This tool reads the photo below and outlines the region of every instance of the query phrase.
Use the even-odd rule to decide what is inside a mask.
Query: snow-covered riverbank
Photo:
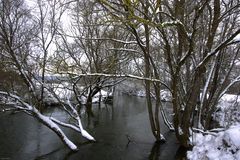
[[[201,133],[195,133],[191,138],[192,143],[194,147],[191,152],[190,150],[187,155],[190,160],[240,160],[240,107],[239,109],[240,98],[238,95],[228,94],[224,94],[221,98],[218,104],[218,110],[214,113],[213,118],[218,122],[221,127],[223,127],[223,131],[211,135],[209,134],[204,135]]]
[[[193,147],[192,151],[188,152],[188,158],[191,160],[240,160],[240,125],[239,123],[229,127],[227,130],[220,132],[215,136],[213,135],[204,135],[200,133],[195,134],[192,138],[194,147]]]

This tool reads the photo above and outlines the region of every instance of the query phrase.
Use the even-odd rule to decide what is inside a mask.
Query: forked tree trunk
[[[70,140],[68,138],[64,133],[59,127],[58,125],[53,122],[50,118],[45,116],[41,114],[40,113],[40,112],[34,109],[33,112],[33,116],[39,120],[42,124],[46,126],[50,129],[57,134],[57,135],[61,140],[69,149],[73,151],[77,151],[78,149],[76,145]]]

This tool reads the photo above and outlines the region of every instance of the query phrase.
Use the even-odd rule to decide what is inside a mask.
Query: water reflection
[[[159,142],[155,142],[151,150],[151,152],[148,159],[151,160],[158,160],[159,156],[160,148],[161,144]]]
[[[186,158],[187,156],[187,152],[188,150],[187,149],[183,147],[179,147],[176,153],[175,158],[177,160],[184,160],[188,159]]]
[[[186,152],[187,152],[186,148],[179,147],[176,152],[175,148],[173,148],[172,150],[171,145],[168,145],[167,149],[165,148],[166,144],[161,143],[157,142],[156,141],[152,147],[150,154],[148,158],[148,160],[157,160],[161,159],[165,160],[166,158],[166,160],[170,159],[181,160],[186,160]],[[164,153],[165,152],[167,153]]]
[[[88,143],[78,134],[68,129],[63,128],[68,137],[79,146],[79,152],[71,152],[66,148],[55,134],[44,126],[39,123],[34,119],[22,113],[13,116],[5,114],[0,114],[0,158],[5,157],[10,157],[10,159],[59,159],[57,160],[65,159],[76,160],[74,159],[89,160],[100,160],[98,159],[111,160],[115,159],[130,160],[149,159],[154,160],[156,159],[171,160],[178,158],[175,154],[178,149],[175,136],[173,132],[169,132],[162,122],[161,126],[162,132],[167,140],[167,142],[163,144],[154,143],[154,138],[151,133],[146,107],[146,100],[143,98],[122,95],[115,98],[113,105],[106,105],[102,104],[100,108],[97,105],[93,107],[95,117],[89,120],[86,115],[82,115],[82,120],[85,128],[97,139],[98,143]],[[63,112],[55,108],[47,110],[47,114],[52,115],[62,120],[68,116]],[[128,144],[128,139],[126,135],[130,136],[132,141]]]
[[[57,148],[59,149],[56,149],[48,153],[42,155],[35,158],[35,160],[40,160],[45,159],[50,156],[60,151],[61,149],[62,148]],[[72,154],[75,152],[71,151],[68,153]],[[68,154],[67,153],[67,155],[68,155]]]

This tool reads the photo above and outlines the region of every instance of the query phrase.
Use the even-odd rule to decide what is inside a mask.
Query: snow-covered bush
[[[218,122],[220,126],[226,128],[226,130],[218,133],[216,136],[212,135],[203,135],[202,133],[198,133],[194,134],[191,138],[193,147],[192,151],[188,151],[188,158],[191,160],[240,160],[240,110],[239,106],[240,102],[240,97],[237,95],[225,94],[220,100],[217,107],[217,111],[213,115],[213,119]]]
[[[138,93],[136,95],[139,97],[145,97],[146,95],[146,94],[144,90],[140,90],[136,92]]]
[[[172,95],[170,91],[166,90],[161,90],[160,93],[160,97],[162,101],[169,102],[172,100]],[[135,95],[139,97],[145,97],[146,95],[145,90],[138,90],[134,92],[129,93],[132,95]],[[151,95],[152,97],[156,97],[155,96],[152,92]]]
[[[214,115],[213,116],[214,120],[218,122],[220,126],[224,127],[228,127],[231,125],[238,123],[240,123],[240,97],[237,95],[225,94],[220,100],[218,104],[218,108]]]
[[[112,95],[112,92],[108,93],[108,92],[104,90],[100,90],[100,92],[99,92],[95,95],[92,97],[92,103],[98,103],[101,95],[101,101],[104,101],[102,100],[108,96]],[[81,96],[80,99],[82,104],[86,104],[87,100],[86,95],[85,96]]]
[[[162,102],[163,101],[172,101],[172,95],[170,91],[166,90],[161,90],[160,93]]]
[[[220,132],[215,136],[211,135],[204,135],[201,133],[194,134],[194,136],[190,138],[192,139],[192,143],[194,146],[192,150],[187,153],[188,158],[191,160],[240,160],[240,124],[235,124],[237,125],[233,125],[228,129],[224,131]]]

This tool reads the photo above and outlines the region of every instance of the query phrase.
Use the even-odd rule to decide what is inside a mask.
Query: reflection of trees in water
[[[155,142],[151,150],[150,154],[148,158],[150,160],[156,160],[161,159],[162,150],[164,153],[164,149],[160,147],[162,146],[160,145],[164,145],[163,143]],[[186,157],[187,149],[183,147],[179,147],[176,153],[175,154],[174,159],[177,160],[184,160],[188,159]]]
[[[49,153],[44,154],[35,158],[35,160],[39,160],[44,159],[60,151],[62,148],[58,148],[54,150],[49,152]],[[70,152],[72,152],[71,150]]]
[[[186,159],[187,155],[187,150],[188,152],[187,148],[183,147],[180,146],[177,151],[175,155],[175,159],[178,160],[186,160],[187,158]]]
[[[104,102],[104,105],[101,103],[100,107],[99,104],[93,104],[93,109],[92,111],[94,115],[93,117],[89,116],[86,113],[84,116],[85,119],[83,119],[84,122],[88,128],[94,128],[98,126],[101,121],[107,122],[108,121],[113,121],[114,119],[114,108],[113,104],[105,104]],[[86,120],[86,124],[85,122]]]
[[[168,132],[164,134],[164,135],[167,140],[167,142],[166,143],[162,143],[156,142],[154,143],[151,149],[151,151],[148,157],[149,160],[167,159],[168,160],[174,159],[175,160],[186,160],[186,154],[188,150],[186,148],[182,147],[176,148],[180,145],[176,143],[176,139],[173,132]]]
[[[71,159],[71,156],[78,153],[78,151],[73,151],[69,150],[63,146],[61,147],[60,147],[54,150],[50,151],[49,152],[36,157],[35,160],[50,159],[59,159],[60,156],[62,160],[66,160]],[[85,142],[77,145],[80,145],[82,147],[86,145],[88,145],[92,142],[87,141]]]
[[[151,150],[151,152],[148,158],[150,160],[158,160],[160,152],[160,147],[161,143],[157,142],[155,142]]]

